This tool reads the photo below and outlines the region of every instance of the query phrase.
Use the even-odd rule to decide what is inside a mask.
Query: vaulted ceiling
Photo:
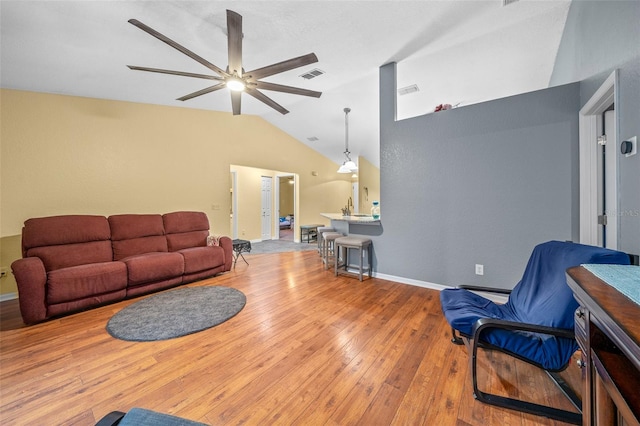
[[[226,9],[234,10],[243,17],[243,56],[245,69],[254,69],[312,52],[318,56],[319,62],[270,77],[263,80],[323,92],[319,99],[274,92],[264,92],[291,112],[285,116],[249,96],[243,96],[242,113],[258,115],[337,163],[342,163],[345,140],[344,108],[349,106],[349,147],[353,158],[360,156],[379,166],[378,68],[391,61],[398,62],[398,88],[416,85],[419,91],[398,97],[398,117],[404,118],[432,112],[436,105],[444,103],[461,106],[548,87],[571,0],[520,0],[504,5],[502,0],[430,1],[20,1],[3,0],[0,4],[1,40],[0,77],[4,88],[231,112],[230,94],[224,89],[183,102],[175,99],[210,85],[206,80],[128,70],[127,64],[207,74],[207,68],[126,22],[134,17],[223,69],[227,64]],[[301,75],[316,69],[325,73],[310,80]]]

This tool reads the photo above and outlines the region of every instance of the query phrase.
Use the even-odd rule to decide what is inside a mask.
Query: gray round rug
[[[246,301],[246,296],[240,291],[232,288],[220,286],[199,287],[183,288],[153,295],[126,307],[114,315],[108,322],[106,326],[107,331],[115,338],[128,341],[153,341],[170,339],[190,334],[213,327],[231,318],[244,308]]]

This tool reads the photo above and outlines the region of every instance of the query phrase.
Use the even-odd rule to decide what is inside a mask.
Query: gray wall
[[[617,146],[624,140],[640,134],[640,1],[574,1],[571,5],[553,73],[551,78],[550,85],[562,84],[575,81],[581,81],[580,107],[586,103],[614,69],[619,69],[619,105],[615,105],[619,118],[619,130]],[[618,185],[620,206],[617,210],[620,228],[619,249],[636,254],[640,254],[640,155],[627,158],[618,154],[620,180]]]
[[[382,226],[374,239],[375,267],[379,274],[447,285],[467,284],[511,287],[519,280],[532,247],[539,242],[551,239],[579,239],[579,211],[578,112],[615,68],[619,70],[619,142],[640,132],[640,1],[585,1],[572,1],[549,86],[560,87],[395,122],[395,63],[380,68],[381,184]],[[620,250],[640,254],[640,154],[629,158],[619,157],[619,194]],[[485,264],[485,276],[474,276],[474,263]]]
[[[447,285],[471,284],[511,288],[520,278],[532,249],[538,243],[552,239],[569,240],[578,238],[578,128],[579,84],[572,84],[395,122],[395,63],[380,68],[381,199],[383,234],[374,241],[378,273]],[[484,276],[475,275],[475,263],[484,264]]]

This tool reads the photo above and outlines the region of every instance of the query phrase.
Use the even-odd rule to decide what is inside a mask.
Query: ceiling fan
[[[321,92],[261,81],[260,79],[313,63],[318,61],[316,54],[312,53],[246,72],[242,66],[242,16],[232,10],[227,10],[228,48],[228,67],[224,70],[139,21],[131,18],[128,22],[160,40],[205,66],[218,75],[209,75],[128,65],[129,69],[219,81],[219,83],[181,97],[177,99],[184,101],[225,88],[230,90],[233,115],[239,115],[241,111],[241,95],[243,91],[283,114],[287,114],[289,111],[258,90],[274,91],[320,98]]]

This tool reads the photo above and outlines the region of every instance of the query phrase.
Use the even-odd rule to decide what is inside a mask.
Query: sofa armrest
[[[225,257],[225,264],[224,271],[230,271],[233,263],[233,244],[232,239],[226,236],[219,237],[219,246],[224,249]]]
[[[47,311],[45,297],[45,291],[47,276],[45,268],[41,259],[36,257],[27,257],[13,262],[11,267],[17,283],[20,309],[23,320],[26,324],[32,324],[46,319]]]

